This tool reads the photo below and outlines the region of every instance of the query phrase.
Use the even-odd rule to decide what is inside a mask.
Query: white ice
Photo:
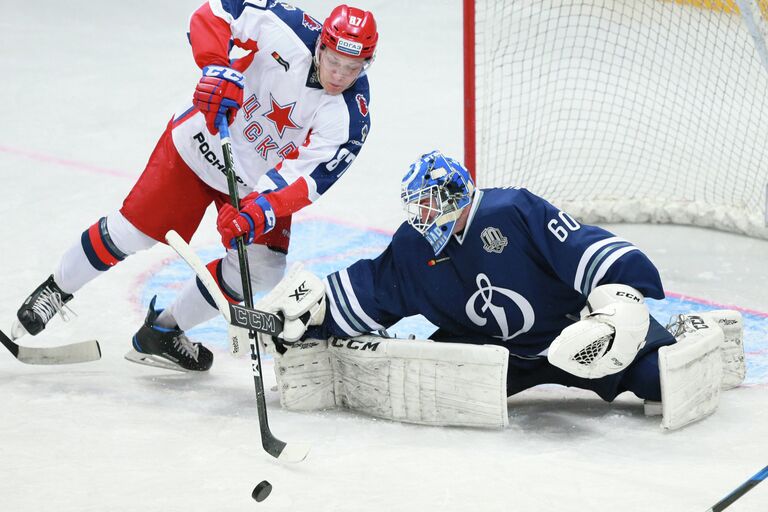
[[[79,316],[66,325],[57,319],[41,336],[21,340],[28,345],[54,345],[97,337],[102,342],[103,360],[94,363],[54,367],[26,366],[0,351],[0,510],[5,511],[356,511],[703,511],[768,463],[767,338],[766,241],[686,227],[616,225],[610,229],[636,242],[658,263],[668,291],[712,303],[735,306],[754,313],[747,385],[725,393],[716,415],[678,432],[661,432],[658,418],[644,417],[640,400],[626,394],[610,405],[587,392],[551,386],[531,390],[509,399],[510,426],[502,431],[420,427],[377,420],[341,411],[303,414],[281,411],[275,391],[266,391],[273,433],[287,441],[307,441],[314,446],[307,461],[297,465],[283,466],[261,451],[252,379],[248,361],[228,358],[223,344],[216,346],[216,363],[208,375],[180,374],[133,365],[122,358],[144,316],[146,285],[165,264],[178,262],[170,248],[158,247],[132,257],[80,291],[72,305]],[[52,271],[59,257],[92,222],[117,208],[134,182],[173,110],[192,93],[198,74],[185,38],[187,20],[199,0],[104,2],[69,1],[5,2],[0,19],[0,112],[0,274],[2,281],[0,328],[7,329],[22,299]],[[399,223],[398,181],[411,160],[434,147],[461,156],[461,8],[459,0],[371,1],[358,2],[377,13],[382,40],[377,61],[371,70],[373,127],[364,150],[342,182],[299,219],[326,219],[390,233]],[[732,511],[762,511],[768,509],[768,484],[762,484],[733,505]],[[217,248],[214,219],[210,211],[192,244],[196,249]],[[271,496],[260,504],[250,499],[251,489],[264,478],[275,486]],[[335,2],[316,0],[301,5],[317,17],[324,17]],[[264,363],[267,388],[274,384],[271,362]]]

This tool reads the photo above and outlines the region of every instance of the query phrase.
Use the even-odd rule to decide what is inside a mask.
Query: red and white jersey
[[[261,1],[239,2],[212,0],[192,14],[189,36],[196,62],[202,67],[208,65],[230,66],[245,76],[243,104],[230,128],[240,197],[255,190],[266,193],[277,217],[286,216],[313,202],[341,177],[358,154],[367,137],[370,126],[368,79],[363,75],[343,94],[333,96],[325,92],[318,80],[313,58],[322,23],[297,8],[283,3]],[[228,189],[219,137],[208,133],[203,115],[189,103],[175,114],[172,126],[173,141],[182,158],[204,182],[215,189],[226,193]],[[246,56],[230,61],[229,52],[232,45],[247,50]]]

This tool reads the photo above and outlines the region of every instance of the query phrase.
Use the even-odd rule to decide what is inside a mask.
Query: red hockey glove
[[[276,219],[271,205],[265,197],[257,192],[253,192],[245,197],[241,202],[241,208],[239,212],[230,204],[223,205],[218,213],[217,226],[223,245],[227,248],[236,248],[236,237],[245,236],[245,243],[249,244],[261,235],[270,231],[274,228]]]
[[[203,75],[196,87],[193,97],[193,104],[205,115],[207,128],[213,136],[218,133],[218,124],[225,119],[231,124],[243,101],[243,90],[244,78],[242,74],[230,68],[222,66],[205,66],[203,70]]]

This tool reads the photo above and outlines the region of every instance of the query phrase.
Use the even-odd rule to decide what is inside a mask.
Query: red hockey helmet
[[[369,59],[373,58],[378,38],[377,27],[373,14],[367,11],[342,4],[334,8],[324,23],[320,38],[322,44],[337,53],[355,58]]]

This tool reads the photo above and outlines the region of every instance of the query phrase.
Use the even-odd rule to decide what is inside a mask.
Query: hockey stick
[[[91,340],[77,343],[54,347],[27,347],[18,345],[0,330],[0,341],[14,356],[19,361],[23,363],[37,365],[51,365],[70,364],[88,362],[101,359],[101,352],[99,344],[96,340]]]
[[[212,276],[200,259],[178,233],[172,230],[164,235],[167,242],[192,269],[211,296],[216,306],[230,325],[274,336],[280,334],[283,329],[283,320],[278,316],[271,313],[230,303],[226,300]],[[235,355],[240,351],[233,350]]]
[[[768,477],[768,465],[759,472],[743,483],[728,495],[722,499],[705,512],[720,512],[725,509],[750,490]]]
[[[261,367],[261,361],[259,348],[254,330],[250,330],[249,337],[251,352],[251,363],[255,389],[262,444],[265,451],[274,457],[287,462],[297,462],[303,460],[308,454],[309,446],[304,444],[287,444],[274,436],[269,428]],[[237,189],[231,142],[228,123],[226,117],[218,124],[231,204],[235,209],[239,210],[239,197]],[[236,241],[245,306],[248,310],[253,310],[253,299],[248,261],[243,237],[238,237]],[[241,317],[237,314],[231,314],[229,319]]]

